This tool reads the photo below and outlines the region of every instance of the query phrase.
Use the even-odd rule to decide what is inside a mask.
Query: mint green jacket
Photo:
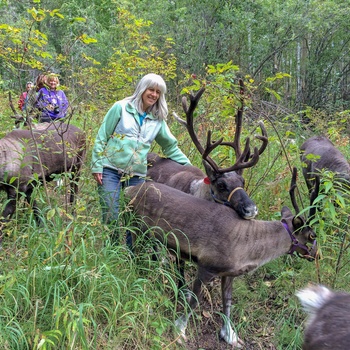
[[[178,147],[178,142],[168,127],[165,121],[156,119],[151,113],[146,116],[141,126],[138,112],[130,102],[123,100],[115,103],[106,114],[97,134],[92,152],[92,173],[102,173],[103,168],[106,167],[121,171],[130,175],[146,176],[147,170],[147,155],[150,149],[152,142],[155,141],[160,145],[165,156],[181,164],[187,165],[191,164],[189,160]]]

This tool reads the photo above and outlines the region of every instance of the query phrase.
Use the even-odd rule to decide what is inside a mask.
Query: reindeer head
[[[203,159],[203,163],[207,176],[207,180],[209,183],[211,194],[215,201],[230,207],[234,209],[243,219],[252,219],[259,213],[256,205],[248,195],[244,189],[245,182],[243,177],[234,171],[221,173],[214,169],[207,161]]]
[[[244,169],[254,166],[258,161],[260,156],[266,148],[268,143],[267,133],[263,123],[258,123],[263,134],[256,137],[262,141],[262,145],[259,150],[256,146],[252,153],[250,149],[250,141],[247,137],[244,149],[242,153],[240,146],[240,139],[242,127],[243,113],[243,97],[241,99],[241,104],[236,116],[236,128],[233,142],[223,142],[223,137],[216,141],[211,141],[211,131],[209,130],[207,134],[207,140],[205,149],[201,144],[194,129],[193,114],[198,104],[200,98],[205,90],[204,87],[198,91],[196,95],[190,95],[190,104],[188,107],[186,97],[182,98],[182,104],[186,117],[186,121],[181,119],[174,113],[175,119],[185,125],[194,144],[202,156],[204,166],[207,176],[207,181],[210,186],[212,196],[215,201],[231,207],[244,219],[252,219],[257,215],[258,211],[255,204],[244,190],[244,181],[242,174]],[[216,163],[209,155],[219,145],[232,147],[235,151],[236,161],[233,165],[227,168],[220,168]],[[243,82],[240,79],[241,96],[243,96]]]

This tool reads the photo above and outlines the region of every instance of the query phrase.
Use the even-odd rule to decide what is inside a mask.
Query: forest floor
[[[248,329],[253,330],[246,340],[241,338],[243,344],[240,348],[234,347],[228,344],[219,337],[219,333],[222,326],[222,310],[220,286],[220,280],[216,278],[210,287],[204,291],[202,300],[189,321],[186,333],[187,341],[183,344],[186,350],[226,350],[230,349],[253,350],[277,350],[273,343],[275,336],[273,327],[273,323],[262,326],[258,323],[262,320],[251,321]],[[239,323],[239,315],[235,316],[231,310],[232,320],[236,318]],[[238,329],[237,333],[240,337],[240,332]]]
[[[234,349],[249,350],[276,350],[276,347],[273,345],[271,337],[266,336],[249,340],[244,340],[243,344],[240,348],[234,347],[228,344],[224,341],[219,338],[219,333],[222,323],[222,318],[218,315],[212,315],[209,317],[204,317],[202,312],[202,321],[197,325],[196,334],[191,334],[186,343],[186,350],[230,350]],[[191,325],[189,323],[189,328]]]
[[[240,348],[234,347],[228,344],[219,337],[219,333],[222,325],[222,319],[220,315],[205,310],[212,308],[209,302],[205,302],[203,307],[201,309],[201,314],[198,321],[196,319],[196,328],[194,332],[189,329],[194,326],[193,322],[189,322],[186,346],[187,350],[230,350],[234,349],[249,350],[276,350],[276,347],[273,345],[272,340],[273,334],[270,336],[267,335],[261,336],[254,335],[251,339],[242,339],[243,344]],[[221,305],[217,305],[219,311]]]

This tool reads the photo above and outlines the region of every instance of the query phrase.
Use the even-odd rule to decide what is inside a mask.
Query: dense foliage
[[[298,111],[307,106],[317,109],[346,109],[349,98],[349,32],[347,17],[348,1],[303,1],[295,0],[230,2],[221,0],[214,2],[203,0],[192,2],[187,0],[175,1],[68,1],[8,1],[2,0],[0,9],[1,37],[2,44],[0,48],[1,72],[4,88],[21,89],[28,78],[34,78],[39,71],[54,71],[62,76],[64,84],[74,93],[92,89],[93,97],[101,95],[115,98],[125,82],[130,83],[147,69],[162,73],[179,84],[186,74],[205,75],[207,66],[231,61],[240,67],[242,74],[249,75],[259,83],[280,72],[291,74],[279,87],[281,101],[287,107]],[[171,68],[161,65],[162,61],[171,64]],[[85,94],[80,100],[87,99]],[[269,98],[263,94],[260,98]]]
[[[176,276],[172,261],[164,250],[162,263],[151,261],[149,252],[152,248],[146,244],[137,257],[131,256],[124,246],[114,247],[109,244],[109,228],[101,225],[98,197],[89,167],[91,146],[103,116],[114,101],[131,93],[139,77],[151,71],[163,75],[169,88],[167,97],[170,109],[181,115],[180,96],[207,86],[195,116],[199,137],[204,140],[208,129],[213,130],[213,139],[232,140],[235,131],[234,116],[242,98],[238,86],[238,77],[245,83],[242,146],[245,137],[250,137],[252,146],[256,146],[257,121],[264,120],[269,136],[269,146],[255,167],[244,171],[247,190],[259,207],[259,217],[266,220],[279,219],[281,206],[290,204],[288,193],[292,165],[297,166],[300,174],[299,145],[312,134],[326,134],[349,159],[349,48],[348,1],[251,0],[243,2],[229,1],[166,1],[160,0],[112,1],[82,0],[12,1],[0,0],[0,117],[2,121],[1,137],[13,128],[8,98],[10,92],[14,105],[27,80],[34,81],[40,73],[56,72],[71,104],[71,122],[85,130],[88,142],[88,154],[80,183],[80,190],[74,216],[67,202],[66,187],[48,183],[45,191],[36,191],[44,223],[38,227],[27,205],[20,205],[14,218],[2,228],[5,235],[0,257],[0,343],[3,349],[192,349],[205,348],[202,329],[213,329],[209,336],[216,340],[214,331],[220,318],[220,296],[217,284],[206,292],[206,303],[193,319],[189,332],[189,344],[181,345],[176,342],[172,326],[182,307],[183,300],[176,297]],[[324,173],[321,194],[316,201],[320,208],[314,223],[320,247],[320,258],[315,264],[288,256],[273,261],[250,276],[239,278],[234,285],[232,321],[250,349],[300,349],[305,316],[293,293],[310,282],[320,282],[338,289],[348,290],[349,239],[348,234],[349,196],[336,190],[332,174]],[[195,165],[201,166],[200,159],[183,127],[175,123],[170,114],[169,124],[183,150]],[[299,206],[308,212],[307,191],[301,176],[298,181]],[[222,164],[234,162],[234,155],[221,147],[212,155]],[[187,278],[192,281],[194,268],[190,263]],[[217,340],[215,349],[225,348]],[[122,229],[131,228],[126,221]]]

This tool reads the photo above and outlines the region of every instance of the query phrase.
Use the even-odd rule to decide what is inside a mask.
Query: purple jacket
[[[37,107],[42,110],[42,115],[48,117],[52,119],[57,119],[65,117],[67,112],[68,106],[68,102],[67,98],[65,94],[62,90],[49,90],[44,87],[39,90],[37,100]]]

